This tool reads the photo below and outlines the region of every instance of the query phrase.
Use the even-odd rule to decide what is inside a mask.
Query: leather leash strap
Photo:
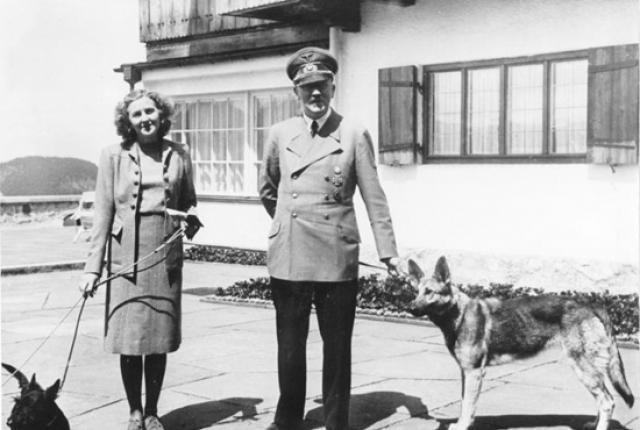
[[[78,315],[73,337],[62,380],[60,384],[59,391],[61,391],[66,379],[71,360],[72,355],[77,337],[81,317],[87,300],[89,296],[84,292],[82,297],[73,305],[65,315],[34,351],[2,384],[3,386],[19,371],[23,368],[44,345],[67,318],[79,303],[82,301],[81,307]],[[142,257],[123,269],[95,284],[92,291],[96,291],[98,287],[118,277],[122,276],[145,260],[154,255],[165,247],[185,234],[184,228],[180,228],[173,234],[150,253]]]

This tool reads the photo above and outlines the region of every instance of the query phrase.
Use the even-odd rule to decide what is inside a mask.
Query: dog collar
[[[53,418],[46,424],[47,429],[48,428],[52,426],[58,418],[59,416],[59,414],[54,414]]]

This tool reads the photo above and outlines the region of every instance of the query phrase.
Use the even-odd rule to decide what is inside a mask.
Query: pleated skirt
[[[181,268],[167,271],[164,262],[164,252],[159,252],[140,263],[135,270],[129,271],[130,275],[112,280],[107,291],[105,319],[105,350],[116,354],[135,355],[161,354],[176,351],[181,343],[181,297],[182,275]],[[164,215],[140,215],[138,228],[139,232],[137,258],[144,257],[158,247],[164,239]]]

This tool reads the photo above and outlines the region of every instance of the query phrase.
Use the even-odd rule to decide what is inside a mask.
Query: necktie
[[[311,136],[313,137],[317,134],[318,130],[318,124],[314,119],[311,124]]]

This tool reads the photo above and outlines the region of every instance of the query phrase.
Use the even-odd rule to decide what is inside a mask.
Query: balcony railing
[[[271,23],[263,19],[231,16],[222,16],[217,9],[227,0],[139,0],[139,10],[140,40],[146,43],[214,33],[219,33],[247,29]]]
[[[360,22],[359,0],[217,0],[219,14],[230,16],[249,18],[255,18],[289,22],[320,21],[326,22],[332,25],[340,26],[348,30],[358,31]]]

